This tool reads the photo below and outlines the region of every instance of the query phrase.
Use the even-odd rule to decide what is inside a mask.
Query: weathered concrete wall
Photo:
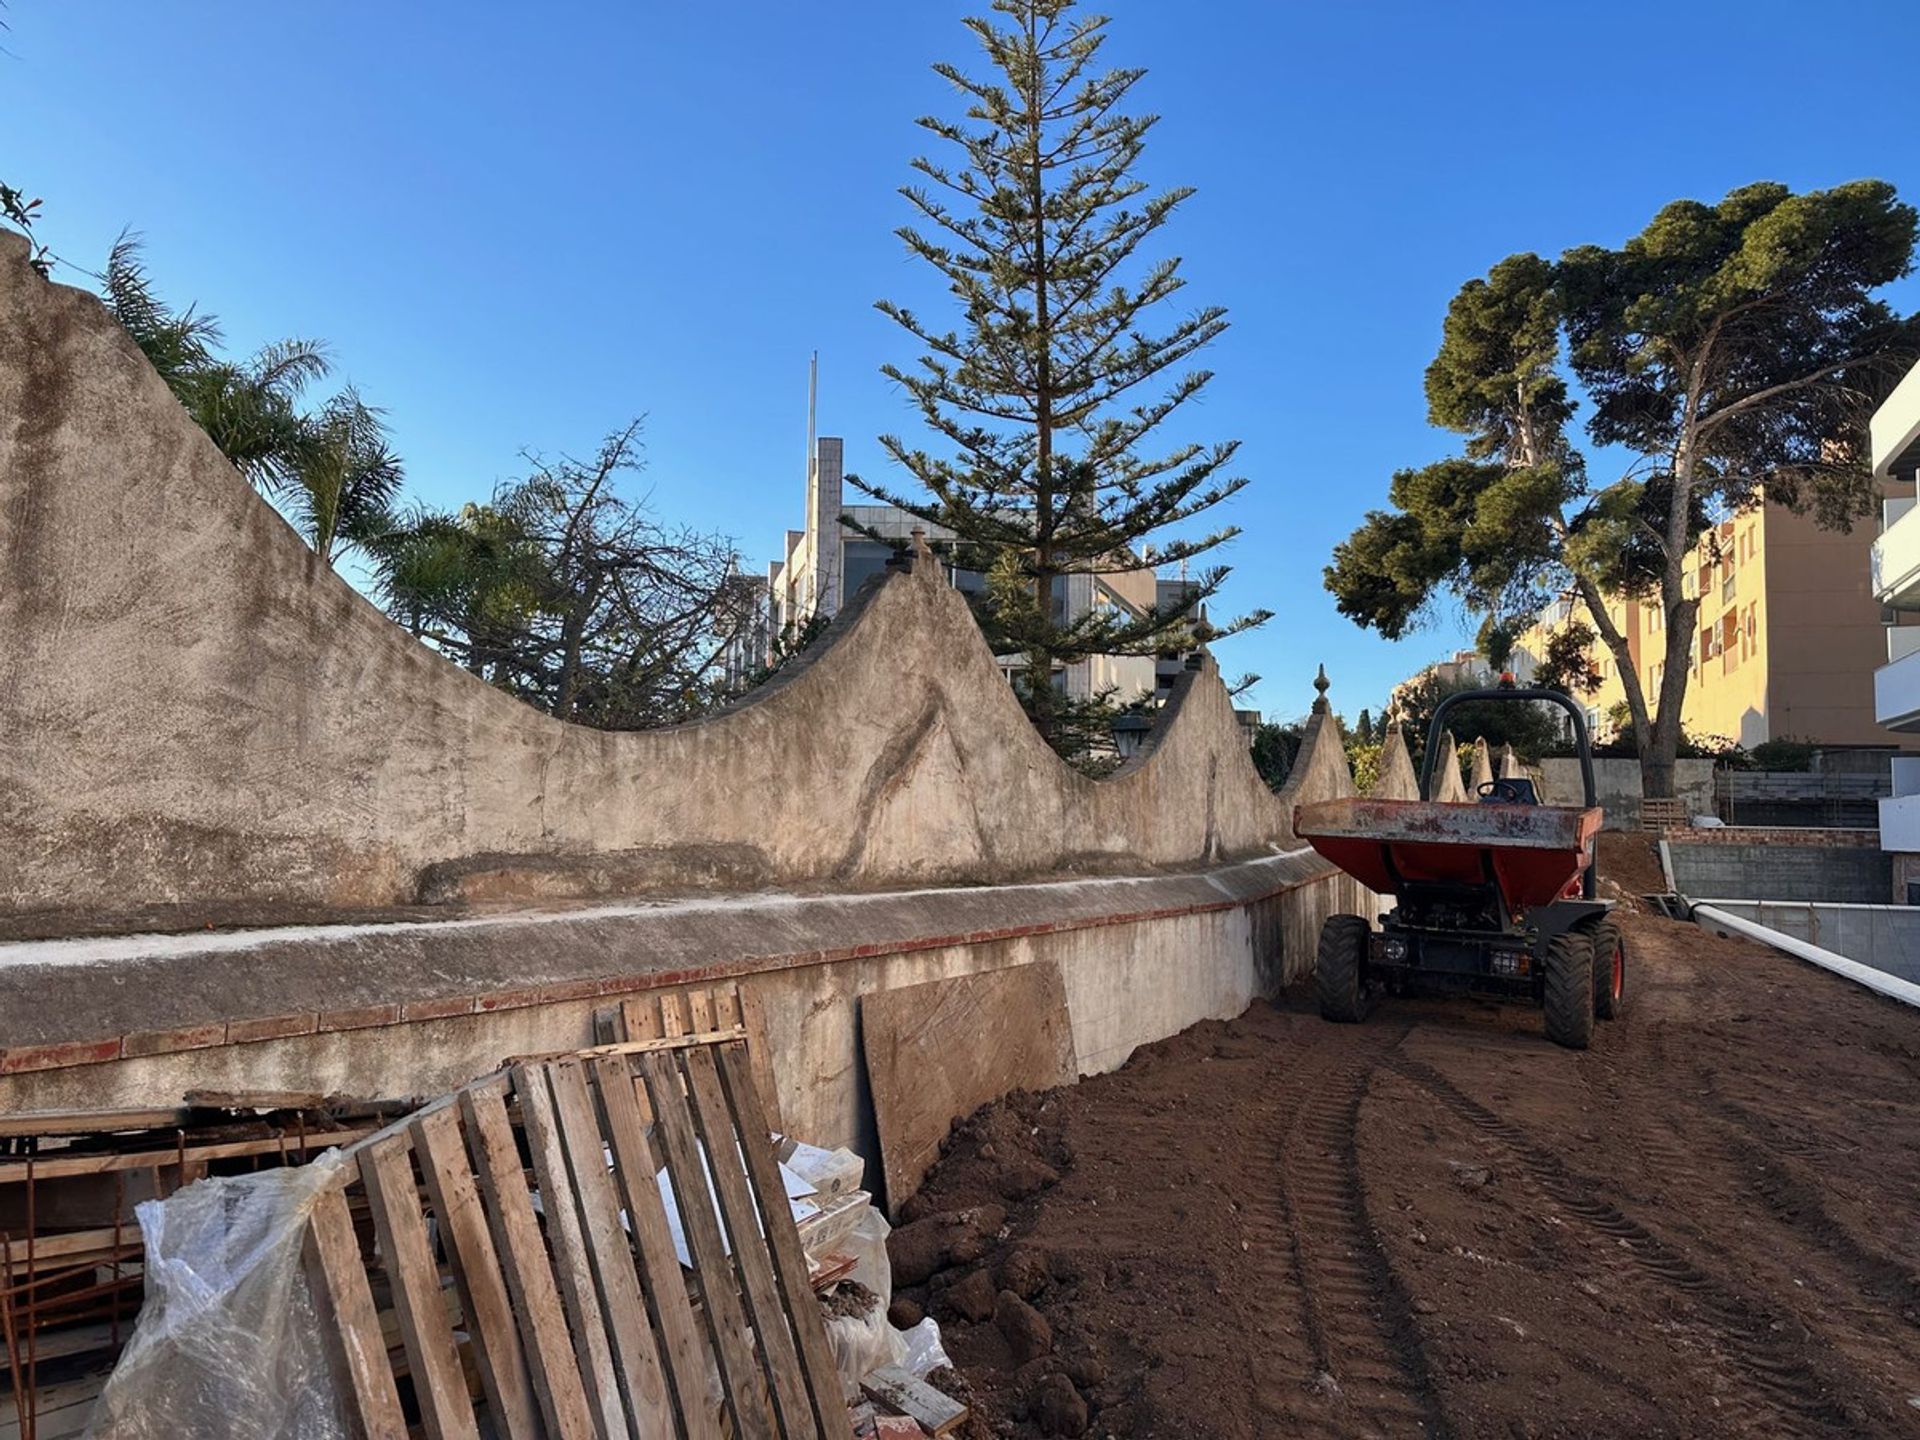
[[[765,896],[498,915],[451,921],[0,944],[0,1111],[175,1103],[188,1088],[321,1090],[365,1094],[432,1094],[495,1068],[504,1058],[589,1045],[592,1011],[642,989],[735,976],[761,998],[786,1120],[798,1135],[871,1150],[871,1110],[858,1048],[857,998],[864,992],[1047,959],[1062,967],[1080,1073],[1112,1070],[1136,1047],[1206,1018],[1227,1018],[1307,970],[1326,914],[1368,909],[1364,892],[1302,852],[1185,875],[850,896]]]
[[[1639,829],[1642,794],[1640,764],[1636,759],[1596,758],[1594,762],[1596,788],[1601,805],[1606,809],[1607,829]],[[1676,791],[1691,816],[1714,814],[1713,760],[1683,759],[1676,762]],[[1552,804],[1575,805],[1582,802],[1582,786],[1578,759],[1557,757],[1542,759],[1539,767],[1545,789],[1542,797]]]
[[[96,921],[102,907],[183,906],[217,920],[244,906],[364,907],[447,900],[547,899],[702,886],[826,885],[848,888],[1199,866],[1288,847],[1292,799],[1350,789],[1338,745],[1310,745],[1287,796],[1271,795],[1254,772],[1230,700],[1213,667],[1184,678],[1144,755],[1098,783],[1064,766],[1027,726],[960,596],[924,572],[892,575],[848,606],[812,659],[731,712],[672,730],[614,734],[560,724],[497,692],[411,639],[321,562],[225,461],[94,297],[35,277],[18,236],[0,236],[0,735],[0,918],[31,913]]]

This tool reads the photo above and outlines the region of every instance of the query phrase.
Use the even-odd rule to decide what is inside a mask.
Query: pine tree
[[[1157,117],[1124,115],[1119,107],[1145,71],[1095,68],[1108,21],[1073,14],[1073,0],[993,0],[996,16],[966,20],[997,74],[979,80],[946,63],[933,67],[968,100],[963,120],[924,117],[918,124],[960,152],[956,166],[915,159],[924,182],[902,190],[928,227],[899,231],[911,252],[940,272],[962,313],[959,329],[948,329],[890,301],[878,306],[927,348],[916,368],[885,367],[950,451],[939,456],[887,435],[881,445],[932,497],[909,496],[850,476],[861,491],[956,533],[958,560],[990,576],[983,621],[998,652],[1026,656],[1021,696],[1041,734],[1071,758],[1087,741],[1086,703],[1071,702],[1054,687],[1055,671],[1093,655],[1146,655],[1178,650],[1259,624],[1266,612],[1206,627],[1196,617],[1228,573],[1222,565],[1199,569],[1181,596],[1140,613],[1109,606],[1067,622],[1056,602],[1056,582],[1071,574],[1111,575],[1200,557],[1235,536],[1236,527],[1148,542],[1236,493],[1246,480],[1223,475],[1239,443],[1180,443],[1148,453],[1141,446],[1211,379],[1207,370],[1175,371],[1227,328],[1222,308],[1200,308],[1153,335],[1146,316],[1184,288],[1179,259],[1135,260],[1142,246],[1193,192],[1184,186],[1153,195],[1132,172]]]

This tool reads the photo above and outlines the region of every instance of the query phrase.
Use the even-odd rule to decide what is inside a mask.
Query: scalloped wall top
[[[850,888],[1181,868],[1292,846],[1292,805],[1352,792],[1338,737],[1318,714],[1286,790],[1272,795],[1255,774],[1228,695],[1212,665],[1184,677],[1146,755],[1097,783],[1061,764],[1026,722],[960,596],[925,574],[892,574],[854,600],[807,662],[728,711],[671,730],[607,733],[552,721],[416,643],[317,558],[200,431],[95,297],[33,275],[18,237],[0,236],[0,734],[0,916],[179,906],[363,907],[446,900],[528,900],[664,889]]]

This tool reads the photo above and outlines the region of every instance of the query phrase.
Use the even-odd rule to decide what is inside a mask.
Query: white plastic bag
[[[92,1412],[85,1440],[176,1440],[183,1436],[249,1440],[346,1440],[349,1435],[318,1314],[302,1265],[307,1218],[319,1193],[336,1180],[341,1157],[333,1150],[304,1166],[270,1169],[239,1177],[204,1179],[135,1208],[145,1238],[146,1298],[136,1328]]]

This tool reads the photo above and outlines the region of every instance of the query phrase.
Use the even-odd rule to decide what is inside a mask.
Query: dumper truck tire
[[[1545,984],[1545,1032],[1550,1041],[1568,1048],[1585,1050],[1591,1042],[1595,1021],[1593,968],[1595,951],[1593,936],[1585,931],[1568,930],[1550,940],[1544,956]]]
[[[1341,914],[1329,917],[1322,929],[1316,956],[1316,983],[1321,1015],[1327,1020],[1340,1023],[1355,1023],[1363,1017],[1363,968],[1370,943],[1370,928],[1366,920],[1358,916]]]
[[[1600,919],[1593,928],[1593,971],[1595,1016],[1600,1020],[1616,1020],[1624,1014],[1627,1002],[1628,956],[1623,933],[1617,921],[1610,915]]]

